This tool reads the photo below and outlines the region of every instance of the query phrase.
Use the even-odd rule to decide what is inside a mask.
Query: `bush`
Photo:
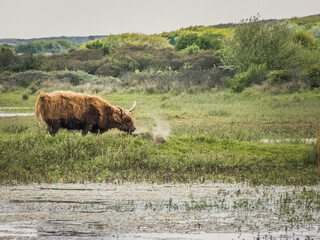
[[[135,71],[133,70],[137,69],[137,64],[132,58],[124,56],[118,56],[112,60],[107,59],[103,64],[98,67],[95,73],[96,74],[98,75],[109,76],[117,77],[118,76],[123,72],[130,71]]]
[[[245,72],[237,74],[233,80],[231,82],[231,89],[235,92],[240,92],[244,90],[244,88],[248,87],[253,84],[259,84],[263,82],[266,78],[267,69],[266,64],[257,65],[253,64],[251,64],[248,70]]]
[[[31,94],[35,94],[38,90],[38,86],[36,86],[35,82],[32,82],[29,87],[30,88],[28,88]]]
[[[233,92],[242,92],[247,86],[244,80],[243,79],[243,75],[245,74],[239,74],[237,75],[231,80],[230,87],[231,88]]]
[[[172,48],[172,46],[170,45],[168,40],[158,35],[148,35],[133,33],[124,33],[126,34],[112,35],[111,35],[106,38],[99,40],[89,41],[89,42],[82,45],[81,48],[94,49],[103,49],[104,53],[107,54],[114,52],[116,49],[124,45],[146,45],[155,48]]]
[[[171,48],[157,48],[147,45],[127,44],[123,44],[123,45],[104,57],[103,61],[97,68],[94,74],[99,75],[109,76],[113,76],[117,77],[126,72],[134,72],[137,70],[141,71],[149,69],[164,70],[170,68],[171,64],[175,62],[176,59],[182,59],[183,57],[178,54]],[[182,63],[177,67],[180,68],[183,63]]]
[[[304,47],[311,50],[315,50],[317,48],[318,44],[317,45],[317,40],[310,32],[303,30],[296,32],[293,36],[293,40],[297,43],[301,44]]]
[[[194,43],[193,44],[187,47],[181,51],[183,54],[191,55],[200,50],[199,46]]]
[[[0,53],[0,70],[11,70],[13,65],[16,63],[17,59],[13,52],[10,48],[1,48]]]
[[[188,65],[190,69],[197,70],[206,70],[217,67],[221,65],[220,59],[216,56],[212,50],[207,50],[205,51],[199,51],[185,59],[185,61]]]
[[[198,51],[193,54],[189,55],[184,55],[180,54],[179,56],[174,56],[174,57],[170,62],[170,66],[173,71],[186,69],[198,70],[205,70],[217,67],[221,65],[220,59],[216,56],[212,50],[200,50],[202,51]],[[184,49],[182,52],[185,51]]]
[[[29,96],[29,94],[27,93],[23,93],[22,96],[23,101],[24,100],[28,100]]]
[[[20,59],[20,65],[16,67],[18,68],[15,70],[19,71],[34,70],[38,70],[40,69],[43,62],[42,63],[42,59],[37,56],[36,56],[31,53],[27,53],[23,55],[22,55]]]
[[[212,49],[216,50],[220,49],[220,40],[218,39],[221,35],[205,34],[199,35],[195,33],[191,33],[187,34],[183,34],[182,36],[178,37],[176,41],[175,42],[175,49],[179,51],[181,50],[185,50],[193,46],[193,49],[196,45],[199,49],[204,50]]]
[[[312,26],[310,30],[310,31],[313,35],[313,36],[319,40],[320,40],[320,25],[314,25],[316,26]]]
[[[95,71],[101,63],[100,59],[102,59],[104,55],[103,51],[100,49],[86,49],[82,50],[71,50],[68,54],[60,55],[55,55],[43,57],[42,65],[41,70],[48,71],[56,71],[68,69],[71,70],[80,70],[92,73],[96,72]]]
[[[287,73],[283,70],[272,70],[274,71],[270,71],[267,75],[267,82],[273,84],[280,84],[285,82],[288,81],[289,77]]]
[[[81,61],[100,60],[103,56],[104,55],[102,50],[100,49],[93,49],[85,50],[87,49],[84,49],[80,50],[72,50],[67,54],[59,56],[55,56],[51,58],[61,58],[77,60]]]
[[[309,70],[307,74],[310,82],[310,86],[313,88],[317,88],[320,87],[320,65],[316,64],[317,65],[313,65]]]
[[[197,34],[193,33],[194,34],[186,34],[181,36],[176,40],[175,49],[179,51],[180,50],[186,49],[187,47],[191,46],[197,42],[198,38]]]

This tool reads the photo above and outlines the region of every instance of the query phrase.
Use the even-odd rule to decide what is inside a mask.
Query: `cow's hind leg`
[[[91,130],[91,133],[97,134],[99,129],[97,125],[94,125]]]

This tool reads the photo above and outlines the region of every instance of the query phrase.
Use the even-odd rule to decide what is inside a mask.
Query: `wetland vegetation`
[[[0,46],[0,186],[0,238],[65,238],[74,237],[120,239],[317,239],[320,232],[320,173],[318,163],[318,139],[320,128],[320,15],[282,20],[259,21],[258,15],[240,23],[214,26],[195,26],[161,34],[148,35],[129,33],[80,39],[70,42],[65,39],[31,40],[17,46],[6,45]],[[34,107],[40,91],[51,92],[56,90],[71,91],[97,95],[114,105],[129,108],[136,99],[136,131],[130,136],[115,129],[99,135],[90,133],[83,137],[79,131],[60,130],[53,138],[48,132],[45,124],[39,127],[34,115]]]
[[[45,126],[39,127],[34,116],[1,118],[1,168],[0,179],[2,183],[61,182],[111,182],[116,180],[125,181],[173,182],[202,182],[206,180],[223,181],[247,181],[254,184],[283,184],[304,185],[319,183],[320,177],[317,165],[317,143],[304,143],[299,140],[309,138],[317,138],[319,126],[318,118],[319,114],[320,94],[317,90],[291,94],[275,94],[249,89],[239,94],[228,91],[206,92],[196,94],[182,93],[151,94],[147,93],[110,93],[102,96],[113,104],[121,106],[130,106],[133,100],[137,100],[138,104],[135,110],[137,133],[133,135],[123,134],[116,130],[100,135],[90,134],[83,138],[80,132],[62,130],[54,137],[49,136]],[[22,100],[20,93],[1,93],[0,101],[2,106],[18,106],[33,107],[37,96],[33,95],[27,100]],[[163,121],[171,129],[163,144],[153,142],[153,132],[156,127],[160,135]],[[259,140],[264,139],[289,139],[293,140],[289,142],[265,143]],[[8,109],[2,111],[17,112],[31,112],[27,109]]]
[[[69,90],[99,95],[112,104],[128,108],[135,99],[138,103],[135,111],[137,130],[134,135],[125,135],[116,130],[100,135],[90,134],[84,138],[77,131],[60,131],[55,137],[51,137],[43,126],[37,126],[34,116],[0,117],[0,183],[5,184],[38,182],[55,183],[133,181],[162,182],[203,182],[207,181],[246,182],[253,184],[275,184],[308,185],[318,184],[320,179],[317,163],[318,156],[316,139],[319,133],[320,99],[320,56],[319,31],[320,18],[318,15],[305,18],[276,21],[260,21],[256,16],[235,25],[217,26],[195,26],[167,33],[148,35],[129,33],[110,36],[77,45],[64,41],[30,43],[26,46],[0,46],[0,108],[1,113],[32,113],[39,91]],[[35,53],[27,49],[37,49]]]

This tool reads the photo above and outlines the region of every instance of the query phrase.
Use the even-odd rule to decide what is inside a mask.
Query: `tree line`
[[[110,76],[124,79],[130,74],[138,78],[150,73],[150,77],[154,77],[156,73],[166,74],[172,76],[172,72],[211,71],[209,78],[207,74],[197,74],[206,77],[192,80],[193,84],[200,85],[205,83],[209,88],[216,85],[209,82],[211,81],[240,93],[248,86],[266,84],[273,85],[291,83],[303,85],[310,88],[320,87],[320,15],[307,18],[296,18],[279,21],[260,21],[258,16],[244,20],[238,24],[225,27],[199,26],[190,27],[167,33],[148,35],[132,33],[111,35],[106,38],[90,41],[77,46],[65,40],[43,41],[25,44],[14,47],[6,45],[0,47],[0,72],[23,72],[28,70],[49,71],[81,71],[98,76]],[[48,56],[42,53],[51,53]]]

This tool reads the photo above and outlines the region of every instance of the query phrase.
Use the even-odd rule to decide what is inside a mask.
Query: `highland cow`
[[[130,134],[135,130],[135,118],[131,113],[135,107],[136,101],[130,110],[126,110],[119,107],[113,106],[103,99],[98,97],[79,93],[58,91],[49,94],[41,92],[36,104],[36,117],[39,124],[40,124],[40,115],[47,125],[49,133],[53,136],[58,132],[60,128],[65,128],[69,130],[82,130],[82,135],[85,136],[89,131],[93,133],[102,133],[110,129],[115,128]]]

